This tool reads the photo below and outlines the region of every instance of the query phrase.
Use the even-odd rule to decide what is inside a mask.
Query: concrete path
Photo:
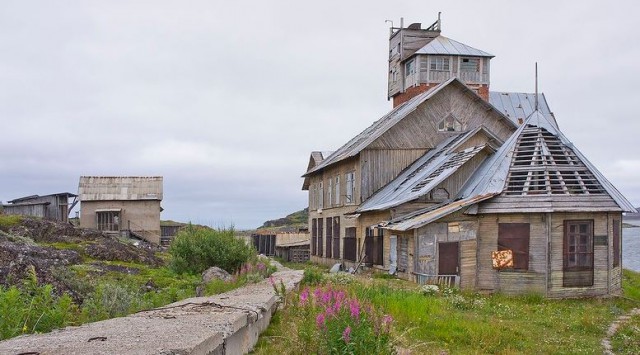
[[[613,355],[614,353],[612,350],[611,339],[615,334],[620,327],[630,320],[632,316],[640,315],[640,308],[636,308],[631,310],[628,314],[620,316],[609,326],[605,339],[603,339],[601,343],[604,349],[604,354],[609,355]]]
[[[0,354],[31,354],[36,355],[57,354],[246,354],[256,343],[261,332],[266,329],[277,306],[278,299],[268,279],[254,284],[219,295],[186,299],[164,307],[127,316],[54,331],[46,334],[26,335],[0,342]],[[278,271],[272,276],[277,284],[282,280],[289,292],[302,280],[303,271]]]

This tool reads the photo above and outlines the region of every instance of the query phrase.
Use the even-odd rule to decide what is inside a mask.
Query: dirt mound
[[[0,284],[5,286],[18,285],[27,277],[30,267],[34,268],[39,284],[52,284],[57,293],[69,292],[75,300],[81,297],[74,292],[73,278],[68,267],[74,265],[82,263],[85,257],[106,261],[116,261],[133,262],[156,266],[162,265],[163,261],[154,254],[158,248],[145,242],[139,241],[134,244],[122,241],[115,236],[104,234],[99,231],[76,228],[70,224],[31,218],[23,218],[19,224],[0,230]],[[56,243],[54,248],[45,244]]]

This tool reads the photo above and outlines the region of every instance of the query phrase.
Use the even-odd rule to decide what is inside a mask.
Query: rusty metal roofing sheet
[[[441,35],[434,39],[414,53],[418,54],[441,55],[477,56],[482,57],[495,57],[491,54],[486,52],[448,38]]]
[[[92,176],[81,176],[79,184],[79,191],[80,201],[103,201],[126,200],[162,200],[163,196],[163,177],[114,177]]]
[[[362,204],[355,212],[361,212],[387,209],[416,199],[426,194],[455,172],[465,163],[472,158],[483,149],[484,145],[469,148],[459,152],[453,151],[457,144],[463,142],[479,130],[476,129],[470,132],[449,138],[433,150],[429,151],[401,173],[398,177],[388,184]]]

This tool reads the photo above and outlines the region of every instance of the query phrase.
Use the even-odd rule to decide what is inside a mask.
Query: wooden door
[[[438,255],[438,275],[459,275],[459,242],[449,242],[445,243],[438,243],[439,250]]]

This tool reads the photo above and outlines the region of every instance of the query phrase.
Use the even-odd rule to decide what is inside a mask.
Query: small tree
[[[251,256],[255,255],[254,249],[242,240],[235,238],[233,230],[216,230],[193,226],[191,225],[179,232],[172,242],[169,251],[171,258],[171,268],[178,273],[200,273],[210,267],[215,266],[219,267],[231,273],[237,270],[241,265],[249,260]]]

